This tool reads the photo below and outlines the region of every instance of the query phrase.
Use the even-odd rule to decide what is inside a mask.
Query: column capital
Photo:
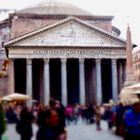
[[[65,64],[67,62],[67,58],[61,58],[61,63]]]
[[[117,60],[115,59],[111,59],[113,65],[116,65]]]
[[[80,64],[84,64],[85,58],[79,58],[79,62]]]
[[[101,59],[99,58],[96,59],[96,64],[100,64],[101,63]]]
[[[32,63],[32,59],[26,59],[27,65],[31,65]]]
[[[49,58],[44,58],[44,64],[50,63],[49,62],[50,59]]]
[[[12,62],[15,60],[11,58],[8,58],[7,61]]]

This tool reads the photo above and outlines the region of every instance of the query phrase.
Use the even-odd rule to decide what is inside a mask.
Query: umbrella
[[[136,83],[136,84],[126,87],[122,88],[121,92],[119,96],[120,100],[129,101],[136,101],[140,99],[140,83]]]
[[[17,100],[22,101],[27,101],[31,99],[31,97],[30,96],[19,93],[14,93],[10,94],[6,96],[5,96],[1,99],[6,98],[8,98],[12,100],[13,102],[13,100],[16,101],[14,100],[19,101]]]
[[[130,86],[127,88],[136,89],[140,90],[140,83],[136,83],[136,84]]]
[[[1,101],[10,101],[12,100],[8,97],[3,97],[2,96]]]
[[[129,89],[131,89],[132,94],[137,95],[137,96],[139,99],[140,101],[140,83],[137,83],[131,86],[129,86]]]

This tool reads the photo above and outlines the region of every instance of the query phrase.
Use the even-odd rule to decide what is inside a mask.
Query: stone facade
[[[3,66],[4,62],[7,58],[6,55],[5,50],[2,45],[3,45],[2,43],[9,41],[10,37],[10,28],[9,21],[7,20],[0,22],[0,72],[4,73],[2,72],[6,73],[7,72],[3,71]],[[8,85],[7,87],[8,83],[8,75],[6,75],[8,74],[4,75],[1,77],[0,78],[0,97],[6,94],[8,94]]]
[[[98,16],[83,14],[83,11],[73,8],[76,11],[68,11],[74,13],[74,14],[65,15],[65,8],[59,5],[60,11],[52,10],[58,12],[63,11],[63,14],[57,13],[53,13],[52,15],[42,14],[37,10],[42,8],[38,6],[34,8],[35,13],[24,13],[26,12],[33,11],[29,8],[10,15],[10,33],[11,39],[7,42],[3,43],[6,49],[7,55],[11,61],[9,68],[8,85],[9,89],[9,93],[14,92],[19,92],[27,94],[40,101],[48,104],[50,97],[61,100],[64,105],[77,103],[84,104],[89,103],[96,100],[98,103],[107,102],[111,99],[115,101],[117,100],[119,92],[123,84],[125,75],[126,47],[126,41],[118,37],[121,31],[112,25],[113,16]],[[50,6],[48,10],[52,8],[51,4],[46,3],[47,7]],[[57,8],[58,4],[59,3],[55,3]]]
[[[29,18],[27,15],[26,18],[23,18],[19,16],[16,13],[15,17],[13,14],[12,26],[11,31],[11,38],[14,38],[24,34],[35,30],[43,27],[48,26],[57,22],[66,18],[65,16],[61,18],[58,18],[58,19],[52,16],[52,19],[48,18],[50,19],[44,18],[46,19],[38,19],[37,15],[35,19]],[[112,33],[113,31],[111,21],[100,20],[94,21],[96,20],[85,20],[84,18],[83,22],[84,21],[90,24],[90,25],[94,25],[108,32]],[[19,28],[23,30],[18,30]]]
[[[138,50],[134,50],[133,53],[133,64],[134,74],[137,82],[140,82],[140,49],[136,49]]]

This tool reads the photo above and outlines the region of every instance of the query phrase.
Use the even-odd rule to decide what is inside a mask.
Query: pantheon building
[[[5,25],[0,28],[7,35],[9,35],[9,40],[2,45],[5,47],[7,57],[10,58],[8,83],[9,93],[16,92],[26,94],[32,96],[32,98],[44,103],[48,104],[49,99],[52,98],[59,100],[65,105],[78,103],[81,104],[87,104],[95,101],[98,103],[107,102],[111,99],[115,101],[117,100],[120,90],[125,79],[126,55],[126,41],[120,38],[120,30],[112,25],[113,16],[102,16],[94,15],[71,4],[54,1],[48,1],[17,11],[12,14],[10,14],[8,19],[4,21]]]

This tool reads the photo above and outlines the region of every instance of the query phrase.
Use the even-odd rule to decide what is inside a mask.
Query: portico
[[[98,103],[107,102],[111,99],[115,101],[117,100],[119,91],[123,81],[123,76],[124,72],[122,68],[125,64],[125,60],[126,56],[125,51],[125,47],[126,43],[122,40],[111,35],[95,27],[93,27],[76,18],[71,17],[48,27],[43,28],[23,36],[17,38],[12,40],[5,44],[8,51],[8,57],[13,60],[14,65],[13,66],[14,72],[13,76],[15,83],[15,92],[22,92],[31,96],[47,105],[50,98],[54,98],[61,101],[64,105],[79,103],[80,104],[85,104],[93,102],[95,99]],[[16,79],[15,77],[19,77],[21,75],[21,71],[24,73],[21,77]],[[19,89],[19,86],[23,81],[24,84]],[[18,63],[22,66],[19,69]]]

